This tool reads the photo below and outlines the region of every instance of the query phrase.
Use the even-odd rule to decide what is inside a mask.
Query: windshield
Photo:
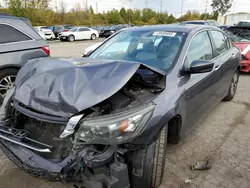
[[[78,27],[74,27],[69,30],[70,32],[74,32],[78,30]]]
[[[229,31],[224,31],[233,42],[249,42],[250,40],[244,38],[236,35]]]
[[[161,31],[131,31],[127,30],[119,33],[110,39],[106,41],[103,45],[96,49],[89,57],[92,58],[111,60],[120,60],[140,62],[153,67],[167,71],[170,67],[174,59],[181,48],[181,44],[183,39],[184,33]]]
[[[242,21],[238,22],[237,26],[245,26],[250,27],[250,20],[249,22],[245,21]]]

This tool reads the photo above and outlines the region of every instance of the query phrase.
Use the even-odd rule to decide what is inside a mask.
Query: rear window
[[[32,40],[32,39],[23,33],[16,29],[8,25],[2,24],[0,24],[0,44],[4,44],[8,43],[19,42],[25,41]]]

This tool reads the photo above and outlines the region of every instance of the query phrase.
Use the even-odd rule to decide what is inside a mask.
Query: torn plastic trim
[[[10,107],[12,108],[14,106],[11,106],[12,98],[15,90],[15,87],[12,88],[7,91],[7,92],[1,107],[0,112],[0,120],[1,122],[5,122],[8,118],[8,111]]]
[[[13,162],[21,168],[31,173],[35,173],[39,172],[42,177],[46,176],[45,178],[52,180],[69,180],[67,176],[68,172],[69,172],[76,167],[79,166],[79,162],[83,162],[87,167],[94,168],[101,167],[106,164],[112,163],[112,160],[114,160],[114,156],[117,150],[117,145],[109,146],[105,151],[92,155],[93,151],[91,147],[87,147],[80,151],[75,155],[71,154],[60,162],[58,163],[54,163],[40,156],[29,149],[19,145],[4,140],[0,140],[0,146],[4,151],[5,154],[14,161]]]
[[[27,135],[21,130],[17,130],[12,128],[10,128],[3,126],[0,125],[0,139],[19,145],[32,150],[35,151],[42,153],[50,153],[52,148],[52,146],[36,141],[25,136]],[[24,142],[25,140],[31,143],[31,144],[26,143]],[[34,146],[35,144],[37,146]],[[34,145],[32,145],[33,143]]]
[[[75,128],[79,121],[80,121],[84,114],[80,115],[79,115],[71,117],[68,122],[63,132],[60,136],[60,138],[64,138],[68,137],[68,136],[73,134],[75,130]]]

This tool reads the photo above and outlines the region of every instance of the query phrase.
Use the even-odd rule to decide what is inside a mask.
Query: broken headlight
[[[153,113],[155,107],[152,103],[151,105],[142,106],[139,108],[117,114],[105,116],[93,119],[86,119],[79,122],[79,129],[76,134],[76,137],[81,140],[89,143],[102,144],[118,144],[125,143],[131,140],[142,133],[148,121],[151,117]]]

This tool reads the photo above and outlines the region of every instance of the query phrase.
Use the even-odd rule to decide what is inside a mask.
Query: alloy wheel
[[[3,99],[6,95],[7,91],[13,87],[15,82],[16,76],[12,75],[8,76],[7,76],[1,79],[0,82],[0,94],[2,98],[3,96]]]

